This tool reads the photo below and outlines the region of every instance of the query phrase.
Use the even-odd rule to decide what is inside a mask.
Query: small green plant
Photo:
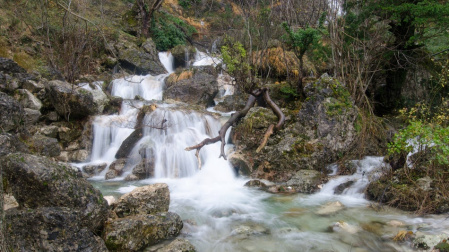
[[[443,165],[449,165],[449,127],[442,127],[441,125],[432,123],[427,123],[417,120],[419,121],[413,121],[405,128],[399,131],[395,136],[393,142],[388,144],[388,150],[389,154],[399,153],[403,151],[409,152],[416,151],[422,151],[431,146],[433,152],[432,158],[428,161]]]

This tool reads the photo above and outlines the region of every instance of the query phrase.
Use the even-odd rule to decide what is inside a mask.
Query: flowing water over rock
[[[275,195],[243,186],[249,179],[236,176],[228,161],[219,158],[219,143],[204,147],[200,153],[202,168],[198,169],[198,162],[194,152],[186,152],[185,148],[217,134],[223,119],[214,117],[208,113],[201,113],[158,101],[158,108],[144,117],[144,125],[153,127],[144,127],[142,137],[131,151],[122,175],[113,180],[105,181],[104,174],[107,169],[93,178],[92,183],[106,195],[118,196],[142,185],[164,182],[169,185],[171,200],[170,211],[178,213],[184,221],[184,228],[181,235],[188,240],[200,251],[414,251],[409,242],[395,243],[392,238],[400,231],[420,231],[432,234],[439,234],[449,229],[449,220],[442,216],[419,217],[385,207],[379,207],[374,203],[364,199],[363,192],[369,181],[376,178],[384,166],[381,157],[367,157],[363,160],[353,161],[357,173],[347,176],[334,176],[322,188],[320,192],[312,195],[291,194]],[[98,116],[94,122],[94,139],[91,163],[106,163],[110,165],[115,159],[115,154],[124,140],[133,132],[137,119],[138,109],[151,100],[160,100],[162,96],[162,81],[165,76],[134,76],[113,81],[112,94],[133,100],[136,94],[147,101],[124,100],[120,115]],[[154,158],[154,177],[144,180],[129,182],[123,180],[141,160]],[[170,67],[170,61],[168,57],[164,61]],[[230,145],[227,151],[233,151]],[[167,127],[157,127],[163,124]]]

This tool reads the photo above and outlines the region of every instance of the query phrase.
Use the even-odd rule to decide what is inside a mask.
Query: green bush
[[[153,39],[156,44],[157,50],[162,51],[166,51],[178,45],[184,45],[188,37],[197,32],[194,27],[186,23],[182,20],[171,15],[166,13],[159,13],[152,22],[152,26],[151,30]]]

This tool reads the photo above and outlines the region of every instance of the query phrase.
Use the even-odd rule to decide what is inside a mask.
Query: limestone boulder
[[[162,183],[158,183],[137,188],[130,192],[124,195],[120,198],[114,210],[118,217],[124,217],[132,215],[143,214],[152,214],[162,212],[167,212],[169,208],[170,199],[170,195],[168,185]]]
[[[88,165],[83,166],[83,171],[90,177],[102,172],[107,166],[107,163],[100,163],[102,164]]]
[[[5,132],[14,131],[18,131],[23,128],[25,117],[25,113],[22,105],[17,101],[8,95],[0,91],[0,128]]]
[[[15,135],[8,133],[4,133],[0,134],[0,157],[7,155],[11,153],[20,152],[25,153],[29,153],[29,150],[27,146]]]
[[[4,178],[7,182],[7,186],[12,192],[21,207],[33,209],[41,207],[66,207],[80,212],[80,224],[95,232],[101,228],[108,215],[107,203],[103,198],[102,194],[83,178],[81,172],[77,169],[65,163],[56,163],[44,157],[40,157],[28,154],[16,153],[7,155],[1,159],[3,168]]]
[[[78,88],[66,82],[57,80],[54,80],[47,83],[45,87],[47,94],[52,105],[60,116],[67,119],[82,119],[90,115],[94,115],[97,111],[97,110],[92,94],[87,90]]]
[[[163,100],[170,99],[183,102],[194,105],[200,105],[206,107],[215,106],[214,97],[217,95],[218,91],[217,73],[213,67],[200,67],[193,70],[187,70],[180,73],[172,73],[166,80],[166,90],[164,91]]]
[[[61,153],[61,147],[57,139],[55,138],[48,137],[38,134],[36,134],[31,138],[29,142],[33,150],[41,155],[49,157],[55,157],[60,155]]]
[[[150,37],[142,44],[141,48],[132,43],[119,43],[115,46],[118,52],[118,57],[119,61],[124,68],[129,70],[137,74],[143,75],[148,74],[157,75],[166,73],[166,71],[159,59],[158,52],[154,43]]]
[[[43,106],[41,101],[37,98],[29,91],[25,89],[17,89],[15,93],[15,97],[20,103],[24,108],[27,108],[35,110],[40,110],[42,107]]]
[[[105,176],[105,178],[106,180],[115,178],[122,175],[126,164],[127,159],[118,159],[116,160],[110,164],[109,169]]]
[[[21,210],[13,209],[6,211],[5,222],[7,241],[12,247],[19,247],[21,251],[71,251],[88,252],[93,251],[104,252],[108,251],[103,240],[87,227],[82,225],[82,215],[79,211],[63,207],[41,207],[43,208]]]
[[[113,220],[107,222],[105,226],[103,238],[105,241],[107,248],[111,251],[140,251],[147,247],[158,243],[162,241],[176,237],[180,232],[183,226],[182,221],[178,214],[168,212],[151,215],[144,215],[130,216]]]

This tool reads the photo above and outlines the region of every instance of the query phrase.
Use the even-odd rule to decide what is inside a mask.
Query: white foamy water
[[[111,84],[111,93],[113,96],[117,96],[121,97],[125,99],[133,99],[137,96],[139,96],[146,100],[162,100],[163,88],[163,81],[168,75],[164,74],[162,75],[154,76],[150,75],[142,76],[135,75],[113,80]]]
[[[210,56],[207,54],[198,50],[195,56],[195,61],[193,64],[193,66],[208,66],[213,65],[211,66],[216,66],[221,63],[221,59]]]
[[[174,71],[174,59],[173,55],[169,52],[159,52],[158,56],[163,66],[164,66],[168,73],[173,73]]]

